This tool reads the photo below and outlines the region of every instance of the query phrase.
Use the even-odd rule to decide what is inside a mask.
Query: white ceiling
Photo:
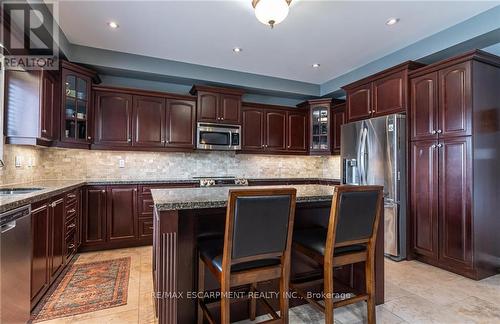
[[[442,2],[423,1],[413,2],[393,2],[323,1],[293,0],[288,18],[272,30],[259,22],[254,15],[250,0],[211,1],[65,1],[59,0],[59,23],[69,41],[75,44],[227,69],[319,84],[336,77],[476,15],[499,4],[500,1]],[[390,27],[384,23],[390,17],[400,17],[400,23]],[[117,21],[120,26],[117,30],[112,30],[106,25],[109,20]],[[234,54],[231,49],[236,46],[243,48],[243,53]],[[317,70],[310,67],[314,63],[320,63],[321,67]]]

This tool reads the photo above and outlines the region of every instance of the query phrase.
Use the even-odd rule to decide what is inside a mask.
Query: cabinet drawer
[[[154,203],[151,195],[142,195],[139,201],[139,209],[140,217],[152,217],[154,207]]]
[[[141,238],[148,237],[152,237],[153,231],[153,220],[152,218],[148,218],[146,219],[139,219],[139,235]]]
[[[76,214],[78,210],[76,201],[73,202],[69,204],[67,202],[66,207],[66,219],[68,219]]]
[[[193,188],[198,186],[197,184],[193,183],[177,183],[175,184],[157,184],[139,185],[139,193],[143,195],[151,195],[151,189],[155,189],[174,188]]]
[[[73,190],[75,191],[68,192],[66,195],[66,204],[68,205],[76,202],[78,195],[78,190]]]
[[[73,231],[67,238],[66,236],[65,247],[66,251],[65,256],[66,261],[70,259],[76,252],[77,248],[76,239],[76,231]]]
[[[67,221],[65,227],[65,235],[68,236],[71,232],[75,230],[77,226],[77,221],[76,217]]]

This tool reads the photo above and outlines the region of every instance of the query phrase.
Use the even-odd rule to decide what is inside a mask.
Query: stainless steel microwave
[[[210,150],[241,150],[241,125],[231,125],[207,123],[197,123],[197,149]]]

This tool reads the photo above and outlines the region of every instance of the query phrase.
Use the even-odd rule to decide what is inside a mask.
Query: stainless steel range
[[[248,180],[244,178],[240,178],[229,176],[225,177],[192,177],[195,179],[199,179],[200,187],[212,187],[233,186],[248,186]]]

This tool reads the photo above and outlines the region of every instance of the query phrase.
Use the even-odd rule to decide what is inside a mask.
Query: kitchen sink
[[[0,188],[0,196],[11,195],[26,194],[34,192],[40,190],[44,189],[42,188]]]

